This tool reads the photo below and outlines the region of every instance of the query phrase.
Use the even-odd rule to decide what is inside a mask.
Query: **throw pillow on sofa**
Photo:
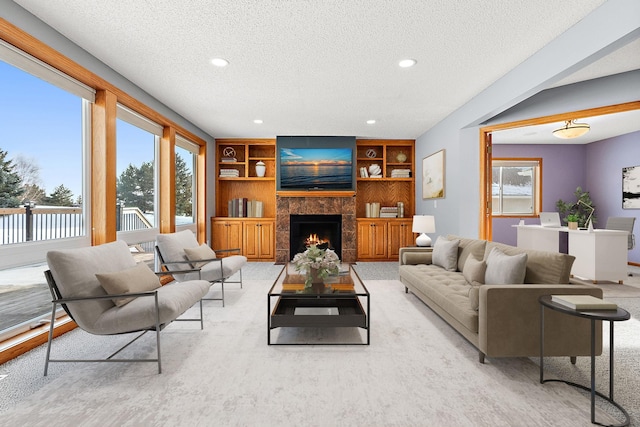
[[[463,275],[465,279],[469,284],[474,285],[480,285],[485,283],[485,277],[487,265],[484,260],[478,260],[472,256],[469,256],[466,261],[464,265],[463,271]]]
[[[215,252],[206,244],[201,244],[200,246],[193,248],[186,248],[184,249],[186,256],[189,261],[210,260],[217,258]],[[191,263],[193,268],[201,268],[209,262],[195,262]]]
[[[472,309],[477,311],[479,306],[479,287],[484,283],[486,267],[486,262],[483,260],[478,260],[472,256],[469,256],[464,264],[463,273],[464,278],[471,286],[468,295],[469,301]]]
[[[504,253],[497,248],[493,248],[489,254],[486,260],[485,284],[523,284],[526,275],[527,255],[526,253],[511,256]]]
[[[443,268],[448,271],[457,271],[457,261],[459,240],[449,240],[441,236],[437,239],[433,248],[432,257],[432,264]]]
[[[107,294],[112,295],[153,291],[161,286],[159,279],[155,273],[144,263],[140,263],[133,267],[121,271],[110,273],[99,273],[94,274]],[[122,306],[132,301],[135,298],[114,298],[113,301],[116,306]]]

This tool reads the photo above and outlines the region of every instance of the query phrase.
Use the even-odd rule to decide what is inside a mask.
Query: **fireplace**
[[[321,248],[328,248],[334,250],[340,259],[342,252],[342,215],[326,215],[322,214],[302,215],[291,214],[290,217],[290,260],[298,253],[302,252],[311,244],[315,244]]]
[[[283,264],[290,261],[297,252],[291,248],[291,216],[304,215],[318,216],[325,220],[328,216],[339,216],[341,220],[341,234],[332,240],[332,246],[336,247],[339,251],[341,262],[352,263],[356,261],[357,248],[356,225],[356,210],[355,197],[333,197],[317,194],[308,195],[300,196],[289,196],[277,195],[276,200],[276,263]],[[340,241],[340,246],[335,242]]]

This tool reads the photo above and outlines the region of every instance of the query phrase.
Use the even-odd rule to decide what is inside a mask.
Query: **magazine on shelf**
[[[613,302],[608,301],[589,295],[552,295],[551,298],[552,301],[570,308],[577,310],[617,310],[617,304]]]

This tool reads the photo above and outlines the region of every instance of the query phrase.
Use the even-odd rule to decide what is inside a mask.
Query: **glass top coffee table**
[[[353,268],[351,264],[342,264],[340,274],[328,277],[322,284],[315,284],[305,289],[305,276],[296,272],[294,266],[288,263],[283,269],[268,293],[268,345],[370,345],[370,294]],[[327,333],[315,333],[314,328],[337,328]],[[357,328],[357,333],[345,333],[341,328]],[[272,333],[277,334],[277,339],[272,340]],[[286,332],[282,328],[292,328]],[[277,333],[273,329],[280,329]]]

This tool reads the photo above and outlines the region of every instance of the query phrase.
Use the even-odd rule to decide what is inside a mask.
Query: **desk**
[[[567,227],[552,228],[550,227],[543,227],[540,225],[512,225],[517,228],[517,247],[526,249],[530,249],[551,252],[559,252],[559,233],[568,231]]]
[[[566,227],[555,228],[543,227],[539,225],[514,225],[517,229],[517,246],[522,248],[554,252],[559,252],[559,232],[568,233],[568,253],[576,257],[571,271],[571,275],[596,282],[605,280],[622,283],[627,276],[628,238],[628,232],[616,230],[596,229],[591,231],[587,230],[570,230]]]
[[[616,281],[621,284],[627,276],[628,240],[628,234],[626,231],[597,229],[592,232],[585,230],[569,230],[569,254],[576,257],[571,272],[575,276],[592,280],[594,283],[603,280]]]
[[[596,424],[601,424],[595,421],[595,397],[596,395],[608,401],[622,412],[625,417],[625,422],[615,426],[627,426],[631,423],[628,413],[619,404],[614,401],[614,321],[624,321],[630,319],[630,313],[619,307],[615,310],[576,310],[557,303],[552,300],[550,295],[545,295],[538,298],[541,305],[540,336],[540,383],[543,384],[547,382],[562,382],[591,392],[591,423]],[[545,307],[549,309],[573,316],[589,319],[591,323],[591,381],[590,388],[569,381],[558,379],[544,379],[544,317]],[[609,372],[609,395],[608,397],[595,390],[595,331],[596,321],[609,321],[610,325],[610,349]]]

